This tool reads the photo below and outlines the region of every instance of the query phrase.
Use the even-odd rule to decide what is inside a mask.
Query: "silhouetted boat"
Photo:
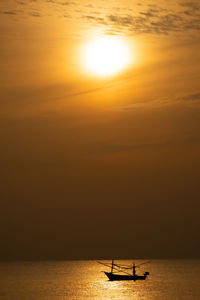
[[[114,263],[114,261],[113,259],[111,264],[101,262],[97,262],[107,267],[111,267],[111,272],[104,272],[107,277],[108,277],[110,281],[114,281],[129,280],[137,281],[138,280],[145,280],[149,274],[149,272],[146,272],[142,275],[137,275],[136,272],[136,268],[139,267],[144,264],[148,263],[149,262],[142,263],[136,266],[133,262],[133,265],[131,266],[125,266],[117,264]],[[132,269],[133,274],[129,274],[127,270],[129,270]],[[120,273],[125,273],[123,274],[118,274]]]

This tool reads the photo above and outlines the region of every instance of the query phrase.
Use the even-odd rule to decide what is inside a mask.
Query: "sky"
[[[0,203],[0,260],[128,258],[199,258],[200,248],[200,188],[199,183],[200,171],[200,1],[175,0],[113,1],[95,0],[91,1],[39,0],[0,0],[0,166],[1,170],[0,187],[1,192]],[[108,76],[98,76],[88,70],[84,63],[84,50],[91,40],[100,37],[123,39],[128,44],[133,59],[121,72]]]

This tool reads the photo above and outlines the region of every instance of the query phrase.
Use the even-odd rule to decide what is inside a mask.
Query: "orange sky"
[[[0,128],[1,145],[0,150],[2,204],[0,214],[1,234],[4,238],[1,258],[45,258],[46,249],[51,248],[48,258],[115,257],[195,257],[199,256],[200,250],[198,235],[200,224],[198,220],[199,203],[200,143],[200,39],[200,1],[141,1],[89,1],[39,0],[31,1],[1,0],[0,5]],[[99,35],[126,38],[131,44],[135,62],[120,73],[107,77],[97,77],[82,66],[82,48],[91,38]],[[116,248],[119,239],[125,246]],[[82,247],[82,254],[77,249]]]

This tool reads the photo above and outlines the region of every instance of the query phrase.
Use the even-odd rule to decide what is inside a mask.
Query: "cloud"
[[[195,93],[191,94],[190,94],[182,96],[183,97],[178,97],[178,100],[187,101],[193,101],[197,102],[195,101],[200,101],[200,92]]]
[[[200,144],[200,131],[196,131],[191,128],[188,132],[184,132],[180,135],[174,132],[166,133],[164,131],[162,136],[158,135],[156,132],[149,137],[145,135],[145,132],[143,132],[144,136],[140,138],[125,140],[123,142],[119,143],[115,137],[113,139],[106,142],[105,141],[101,141],[91,149],[91,153],[96,154],[114,154],[126,152],[129,153],[139,150],[155,149],[162,148],[166,148],[166,146],[176,146],[193,145]],[[153,124],[154,128],[156,127],[156,124]]]
[[[158,98],[146,100],[143,100],[143,101],[135,99],[134,101],[135,102],[128,105],[122,106],[117,108],[116,110],[121,111],[128,112],[149,108],[159,108],[170,107],[174,106],[181,105],[185,102],[186,106],[188,103],[188,105],[192,104],[193,107],[199,108],[200,106],[200,92],[198,91],[194,93],[189,93],[181,95],[174,95],[166,96]]]
[[[29,15],[33,17],[41,17],[40,13],[38,12],[31,12]]]
[[[66,18],[70,18],[70,15],[65,14],[61,17]]]
[[[183,10],[175,10],[167,9],[164,7],[160,7],[156,5],[150,5],[146,8],[142,6],[140,6],[142,9],[133,10],[126,14],[122,13],[123,11],[112,9],[112,13],[106,15],[102,15],[101,20],[101,24],[107,25],[107,30],[118,33],[119,32],[125,32],[131,34],[141,34],[145,33],[152,34],[162,34],[166,35],[174,32],[183,33],[190,31],[200,31],[200,18],[198,14],[200,10],[200,4],[196,2],[185,2],[180,5],[185,9]],[[94,14],[90,13],[87,17],[88,21],[100,23],[97,19]]]
[[[123,26],[132,25],[134,20],[132,16],[128,15],[127,16],[113,15],[109,15],[108,17],[107,15],[107,20],[110,21],[110,22],[116,24],[114,25]]]
[[[56,4],[64,6],[75,5],[76,5],[76,2],[65,1],[63,2],[56,2]]]
[[[148,9],[146,12],[142,12],[144,11],[140,12],[140,14],[145,16],[148,17],[154,17],[157,15],[155,14],[159,12],[159,10],[157,9]]]
[[[200,10],[200,4],[197,2],[191,1],[189,2],[184,2],[179,4],[180,6],[189,8],[190,9],[194,11],[196,11]]]
[[[82,18],[94,23],[99,24],[107,25],[107,23],[104,18],[100,17],[97,17],[93,15],[87,15],[85,16],[86,15],[82,16]]]
[[[148,4],[148,2],[140,3],[136,3],[135,5],[125,6],[123,5],[116,7],[115,6],[107,8],[102,6],[98,6],[96,3],[88,4],[81,3],[81,2],[61,0],[43,0],[43,4],[41,8],[41,14],[31,13],[27,9],[26,13],[34,17],[41,17],[46,15],[47,9],[44,5],[52,4],[48,8],[49,13],[53,15],[57,14],[58,9],[62,9],[64,17],[68,16],[68,11],[70,8],[70,18],[77,18],[79,13],[80,18],[85,20],[88,26],[99,26],[101,25],[106,34],[124,34],[137,35],[141,34],[168,35],[174,33],[185,34],[188,32],[199,34],[200,28],[200,5],[199,1],[188,1],[177,3],[173,8],[167,5],[154,3]],[[38,4],[41,2],[34,0],[30,0],[26,2],[22,0],[12,0],[19,5],[33,6]],[[2,13],[9,15],[14,15],[18,14],[16,10],[11,10],[8,4],[5,4],[5,11]],[[74,10],[75,14],[73,14],[73,7],[79,8]],[[52,8],[52,12],[49,11]],[[98,12],[98,18],[97,15],[97,10]]]
[[[17,1],[18,4],[22,5],[26,5],[26,3],[22,1]]]
[[[122,27],[127,30],[135,34],[144,33],[170,34],[168,33],[172,32],[183,32],[187,29],[199,29],[200,23],[199,19],[186,20],[180,15],[173,13],[169,12],[162,14],[158,14],[159,10],[149,10],[145,11],[139,12],[139,16],[135,16],[129,15],[125,16],[115,15],[108,15],[107,17],[108,25],[118,27]]]
[[[9,15],[17,15],[17,12],[15,11],[5,11],[1,13],[4,13],[2,14]]]

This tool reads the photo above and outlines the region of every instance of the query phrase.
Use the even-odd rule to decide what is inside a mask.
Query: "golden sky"
[[[97,234],[96,245],[108,242],[111,234],[114,245],[120,237],[126,245],[135,223],[144,222],[134,237],[138,246],[133,255],[140,256],[177,256],[196,256],[200,249],[200,245],[196,241],[197,229],[200,225],[198,218],[199,204],[200,134],[200,4],[198,0],[189,1],[179,0],[110,1],[98,0],[91,1],[39,0],[0,0],[0,134],[1,138],[0,159],[2,174],[1,184],[3,207],[0,227],[4,236],[9,235],[1,254],[8,257],[13,255],[11,250],[14,236],[20,237],[22,243],[31,242],[32,236],[47,237],[47,245],[51,245],[56,239],[67,248],[66,235],[72,246],[65,256],[71,257],[81,238],[80,227],[84,230],[86,245],[94,234],[90,229],[95,228]],[[126,41],[132,58],[125,68],[109,76],[98,76],[87,69],[84,64],[84,48],[96,37],[110,38]],[[108,254],[94,245],[92,256],[112,256],[112,242],[108,247]],[[166,245],[173,243],[174,247],[170,252],[158,247],[158,243]],[[36,249],[38,256],[45,251],[46,243]],[[141,235],[151,244],[144,250]],[[62,256],[65,252],[58,247],[54,249],[57,256]],[[120,248],[115,255],[131,257]],[[115,223],[116,233],[111,230],[110,223]],[[50,228],[43,224],[43,215]],[[2,228],[9,227],[9,234]],[[74,227],[73,235],[68,229]],[[87,256],[87,247],[82,254]],[[74,257],[81,256],[75,252]],[[119,225],[120,217],[123,225]],[[37,218],[38,226],[34,225]],[[126,232],[127,225],[130,231]]]

